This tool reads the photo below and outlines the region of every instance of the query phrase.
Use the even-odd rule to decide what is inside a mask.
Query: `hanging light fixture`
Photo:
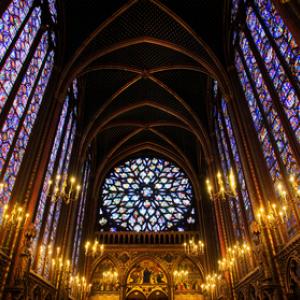
[[[60,199],[66,203],[67,204],[68,204],[72,201],[78,200],[81,188],[81,186],[77,183],[76,178],[72,176],[69,179],[67,174],[57,174],[54,180],[49,180],[48,185],[48,197],[52,199],[51,200],[52,202],[56,202]]]
[[[217,181],[216,179],[217,185],[217,190],[215,191],[209,179],[206,180],[206,184],[208,193],[211,200],[213,201],[219,199],[225,200],[226,196],[231,197],[235,197],[237,196],[236,189],[236,182],[233,170],[231,169],[226,180],[229,184],[229,188],[226,188],[224,183],[222,177],[221,173],[219,171],[216,175]]]
[[[183,245],[184,249],[186,255],[196,256],[200,256],[204,254],[204,242],[200,240],[197,242],[194,241],[194,239],[190,239],[188,243],[184,243]]]

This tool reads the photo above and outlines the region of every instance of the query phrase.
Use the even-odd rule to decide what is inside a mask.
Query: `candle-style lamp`
[[[48,196],[51,200],[52,202],[56,202],[60,199],[61,199],[67,204],[68,204],[72,201],[78,200],[80,193],[81,188],[80,184],[77,183],[76,178],[72,176],[69,179],[67,174],[58,174],[59,175],[56,175],[54,181],[53,179],[49,180],[48,185]]]
[[[188,243],[183,243],[183,245],[184,251],[186,255],[196,256],[200,256],[204,254],[204,242],[201,240],[200,240],[197,242],[194,241],[194,239],[190,239]]]
[[[226,188],[220,171],[217,172],[216,177],[216,183],[217,189],[215,190],[209,179],[206,179],[206,183],[207,191],[209,196],[212,201],[219,199],[225,200],[226,196],[231,197],[235,197],[237,196],[236,189],[236,182],[233,170],[231,169],[226,179],[226,182],[228,182],[229,188]]]

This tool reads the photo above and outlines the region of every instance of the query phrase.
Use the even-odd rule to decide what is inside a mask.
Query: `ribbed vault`
[[[67,62],[62,74],[57,95],[58,99],[64,95],[70,82],[77,76],[81,92],[79,118],[82,123],[81,140],[79,144],[79,155],[83,160],[90,144],[94,152],[94,166],[96,170],[95,176],[94,195],[98,195],[100,186],[107,172],[118,162],[131,156],[147,154],[162,156],[174,161],[188,174],[196,189],[199,189],[199,176],[204,176],[212,156],[212,148],[208,132],[209,107],[207,99],[210,95],[212,79],[218,79],[226,95],[231,95],[226,73],[221,64],[220,54],[211,49],[215,47],[214,38],[204,40],[197,32],[198,28],[193,29],[179,17],[180,9],[175,12],[170,9],[168,1],[148,0],[130,0],[117,8],[109,7],[103,14],[109,12],[105,20],[101,14],[100,23],[96,26],[95,21],[86,20],[92,30],[84,33],[85,39],[79,37],[68,44],[73,45],[79,44],[65,58]],[[66,4],[65,10],[68,17],[72,12],[72,8]],[[101,4],[94,3],[90,6],[101,8]],[[67,30],[72,30],[72,22],[70,21]],[[207,18],[201,8],[198,13]],[[199,201],[200,195],[197,191],[196,196]],[[205,0],[201,5],[208,5]],[[67,37],[72,39],[72,33]]]

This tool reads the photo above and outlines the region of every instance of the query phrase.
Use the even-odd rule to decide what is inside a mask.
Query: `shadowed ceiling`
[[[189,175],[191,179],[195,180],[204,173],[205,161],[210,160],[212,156],[212,148],[208,132],[209,104],[212,77],[217,79],[226,87],[226,74],[223,69],[222,30],[224,7],[223,0],[190,0],[186,1],[162,0],[135,0],[129,1],[111,0],[95,1],[80,0],[66,2],[64,9],[64,16],[66,20],[65,37],[68,47],[64,59],[65,65],[61,90],[70,83],[74,77],[78,77],[81,94],[79,117],[81,121],[82,140],[79,146],[82,156],[90,144],[94,150],[97,169],[96,181],[100,183],[103,175],[117,162],[130,156],[141,154],[160,155],[177,162]]]

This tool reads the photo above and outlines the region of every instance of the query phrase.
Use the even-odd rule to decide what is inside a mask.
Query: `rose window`
[[[102,189],[102,204],[100,210],[100,218],[99,223],[102,228],[109,224],[111,230],[151,231],[176,230],[183,230],[186,224],[195,223],[194,210],[192,206],[193,194],[191,184],[185,173],[172,163],[163,159],[146,157],[129,160],[114,168],[109,174],[105,180]]]

